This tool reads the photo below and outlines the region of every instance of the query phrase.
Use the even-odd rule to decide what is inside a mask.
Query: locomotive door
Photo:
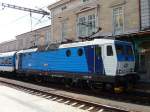
[[[95,55],[94,58],[95,58],[94,61],[94,67],[95,71],[94,69],[96,75],[97,74],[104,74],[104,69],[102,57],[102,46],[96,45],[95,48],[94,52],[95,50],[94,55]]]
[[[115,49],[114,45],[110,44],[106,45],[104,45],[104,55],[103,59],[105,71],[106,75],[111,75],[112,76],[116,74],[117,63],[116,52],[115,54]]]
[[[16,55],[16,63],[15,67],[16,65],[16,70],[19,70],[21,61],[20,62],[21,55],[22,54],[18,53]]]

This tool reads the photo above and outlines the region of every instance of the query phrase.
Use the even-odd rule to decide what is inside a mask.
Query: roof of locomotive
[[[60,45],[59,48],[63,48],[76,47],[84,46],[93,45],[98,45],[111,44],[115,42],[116,41],[120,42],[129,43],[129,42],[122,41],[110,39],[94,39],[94,40],[82,42],[71,43],[65,44]]]

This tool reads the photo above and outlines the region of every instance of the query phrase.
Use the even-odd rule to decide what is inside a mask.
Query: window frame
[[[66,37],[67,37],[68,33],[67,34],[68,28],[68,19],[64,19],[63,21],[62,19],[61,26],[61,39],[63,42]]]
[[[50,31],[46,31],[45,34],[45,45],[49,45],[49,43],[51,39],[51,32]]]
[[[123,5],[115,7],[112,8],[112,15],[113,21],[112,19],[113,29],[113,35],[117,35],[125,33],[124,32],[125,20],[124,9],[125,9]],[[122,31],[120,33],[118,29],[118,33],[115,27],[115,15],[114,11],[115,9],[119,9],[120,7],[122,10],[122,16],[123,22]],[[119,15],[118,13],[117,15]]]
[[[89,0],[81,0],[82,3],[85,3],[91,1]]]
[[[89,15],[84,15],[84,16],[78,16],[78,19],[77,19],[77,35],[78,35],[78,37],[85,37],[85,36],[88,36],[91,35],[93,33],[89,34],[89,26],[88,25],[89,25],[89,23],[91,23],[91,22],[94,23],[94,27],[92,28],[92,32],[96,31],[96,26],[97,26],[97,16],[96,16],[96,13],[90,14]],[[81,18],[85,18],[85,22],[84,22],[87,26],[85,26],[83,25],[84,28],[85,28],[85,30],[82,36],[82,33],[80,33],[81,30],[80,30],[80,25],[81,23],[80,23],[80,20]],[[93,17],[91,20],[89,20],[89,16],[91,16]],[[81,28],[82,30],[83,28]],[[81,27],[82,27],[82,24]],[[95,18],[93,19],[93,18]],[[85,34],[84,33],[85,33]]]
[[[115,47],[117,56],[118,55],[121,55],[119,54],[124,55],[125,55],[125,49],[124,45],[120,44],[116,44]],[[121,52],[122,53],[118,52],[118,48],[121,48],[121,50],[119,49]]]

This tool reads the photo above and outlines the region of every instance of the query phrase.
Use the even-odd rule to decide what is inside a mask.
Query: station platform
[[[64,103],[60,103],[53,101],[49,100],[33,95],[16,90],[2,85],[0,85],[0,112],[87,112],[86,110],[82,110],[78,108],[63,104]]]

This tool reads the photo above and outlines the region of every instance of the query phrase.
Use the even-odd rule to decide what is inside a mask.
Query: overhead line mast
[[[6,7],[14,9],[16,9],[29,12],[31,13],[35,13],[45,15],[50,15],[50,13],[46,11],[42,10],[37,10],[29,8],[27,8],[19,6],[8,4],[4,3],[0,3],[4,8]]]

